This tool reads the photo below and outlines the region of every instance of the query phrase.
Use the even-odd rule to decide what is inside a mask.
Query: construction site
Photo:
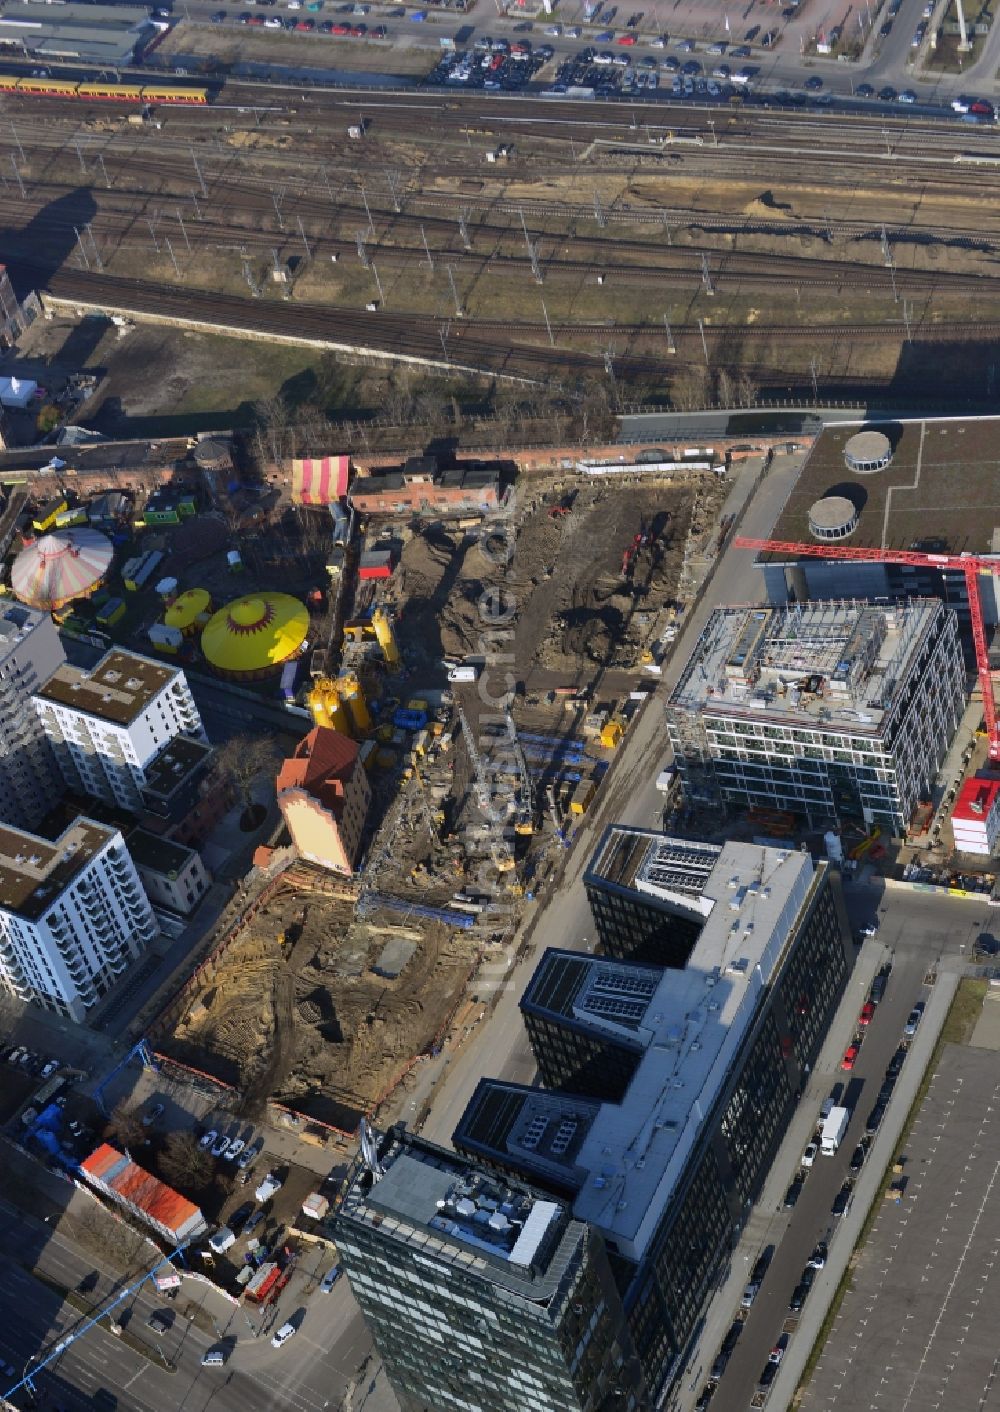
[[[726,491],[725,469],[710,455],[705,464],[619,467],[614,477],[585,470],[517,481],[490,512],[477,515],[355,515],[352,503],[299,508],[301,518],[330,525],[330,640],[312,647],[309,676],[297,694],[314,724],[354,738],[371,787],[365,830],[353,876],[337,876],[285,852],[288,864],[245,919],[225,935],[156,1044],[163,1052],[236,1088],[244,1111],[261,1112],[270,1100],[322,1126],[353,1134],[361,1117],[386,1101],[416,1062],[440,1048],[476,1003],[474,981],[480,961],[515,933],[521,909],[558,860],[594,800],[617,747],[656,681],[696,582],[691,564],[709,562],[720,536],[719,513]],[[368,480],[354,480],[361,502]]]

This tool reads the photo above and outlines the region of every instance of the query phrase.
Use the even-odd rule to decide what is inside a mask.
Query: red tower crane
[[[990,761],[1000,761],[1000,735],[977,579],[978,574],[993,574],[1000,571],[1000,561],[967,554],[929,553],[878,548],[866,548],[835,545],[806,544],[773,540],[763,540],[738,536],[732,541],[735,547],[802,557],[909,565],[961,572],[965,576],[976,661],[982,697],[984,722],[989,742]]]

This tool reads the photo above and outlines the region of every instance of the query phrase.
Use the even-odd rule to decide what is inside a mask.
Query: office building
[[[0,821],[16,828],[35,828],[57,802],[63,789],[51,746],[32,705],[32,695],[65,661],[65,653],[50,614],[9,601],[0,608]]]
[[[685,965],[705,919],[706,902],[702,891],[705,880],[716,864],[721,849],[713,844],[680,842],[655,831],[611,825],[604,833],[585,872],[584,884],[603,953],[607,956],[678,967]]]
[[[455,1153],[423,1141],[398,1124],[378,1146],[367,1132],[363,1141],[365,1159],[352,1173],[337,1218],[337,1249],[404,1412],[604,1412],[611,1407],[626,1412],[642,1407],[640,1373],[630,1347],[621,1305],[601,1236],[560,1202],[520,1181],[495,1175]]]
[[[180,735],[207,744],[201,720],[182,670],[116,647],[107,653],[89,673],[65,663],[35,695],[35,706],[68,788],[84,797],[94,797],[136,814],[144,808],[143,791],[156,785],[157,773],[153,766],[163,751]]]
[[[660,1406],[683,1366],[711,1295],[783,1138],[850,972],[852,948],[837,875],[802,852],[728,842],[715,852],[715,865],[706,871],[701,845],[670,839],[677,875],[685,847],[691,853],[691,875],[676,887],[676,906],[702,911],[701,930],[684,968],[658,968],[597,956],[547,950],[529,987],[535,1014],[528,1032],[540,1071],[560,1083],[558,1092],[483,1079],[453,1135],[457,1150],[494,1170],[511,1172],[571,1203],[573,1216],[603,1235],[652,1405]],[[599,1070],[580,1063],[597,1043],[609,1067],[617,1056],[635,1069],[620,1100],[602,1100],[599,1083],[577,1095],[565,1091],[578,1074],[586,1084]]]
[[[350,874],[353,870],[371,797],[371,790],[366,771],[360,761],[360,747],[346,735],[327,727],[315,727],[299,742],[291,758],[284,761],[277,777],[277,801],[293,843],[305,859],[336,872]]]
[[[159,929],[121,835],[116,829],[82,818],[75,821],[54,843],[20,830],[0,827],[0,982],[11,995],[80,1022],[157,935]]]
[[[736,808],[786,811],[814,826],[847,819],[894,834],[903,834],[919,802],[927,798],[966,704],[966,678],[955,613],[936,599],[912,599],[894,606],[848,601],[809,602],[785,608],[726,607],[714,611],[667,703],[668,728],[687,798],[720,802]]]

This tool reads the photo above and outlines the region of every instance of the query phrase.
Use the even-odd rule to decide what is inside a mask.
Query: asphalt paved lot
[[[853,1287],[845,1299],[802,1405],[811,1412],[850,1412],[863,1408],[886,1412],[982,1412],[1000,1406],[995,1312],[998,1298],[1000,1238],[1000,1068],[995,1051],[949,1045],[936,1074],[905,1149],[906,1192],[899,1204],[885,1203],[856,1266]]]

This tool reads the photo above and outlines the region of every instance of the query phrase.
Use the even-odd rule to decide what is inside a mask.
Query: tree
[[[108,1134],[123,1148],[133,1148],[141,1145],[148,1139],[148,1133],[142,1122],[140,1111],[123,1100],[115,1108],[110,1118]]]
[[[215,758],[215,771],[229,781],[238,794],[245,811],[249,811],[254,803],[252,791],[255,783],[265,775],[275,775],[281,763],[280,755],[272,739],[268,737],[240,734],[231,738],[218,748]]]
[[[182,1190],[202,1191],[211,1183],[215,1172],[215,1166],[211,1154],[200,1147],[197,1139],[191,1131],[172,1131],[167,1136],[159,1161],[160,1169],[166,1181]]]

